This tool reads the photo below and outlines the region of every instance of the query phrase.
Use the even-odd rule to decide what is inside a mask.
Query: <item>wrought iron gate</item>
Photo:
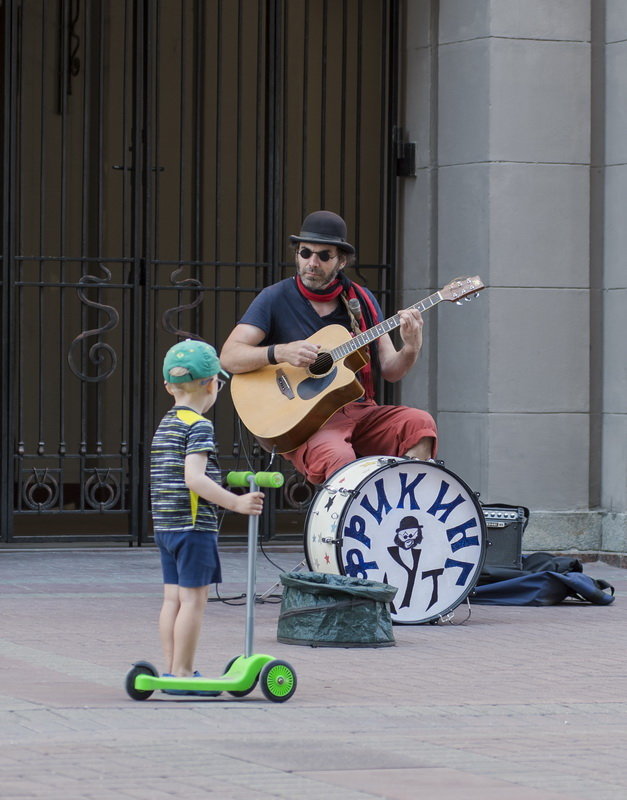
[[[285,242],[308,211],[330,207],[345,216],[359,252],[359,274],[384,304],[393,288],[394,204],[391,133],[395,118],[396,0],[5,0],[1,7],[4,49],[2,305],[2,448],[0,509],[3,541],[116,540],[140,543],[150,536],[146,454],[153,431],[169,402],[158,381],[163,352],[181,336],[199,336],[219,346],[258,289],[290,273]],[[223,396],[215,414],[222,466],[265,465],[265,455],[239,426],[229,400]],[[282,497],[267,512],[264,530],[287,533],[303,526],[298,516],[311,497],[311,487],[293,474]],[[223,526],[235,534],[238,526],[226,515]]]

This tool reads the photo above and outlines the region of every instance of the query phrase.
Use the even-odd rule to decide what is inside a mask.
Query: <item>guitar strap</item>
[[[342,271],[339,277],[344,289],[341,298],[347,309],[353,332],[357,334],[365,331],[379,323],[376,310],[368,294],[357,284],[348,279]],[[370,357],[369,362],[356,375],[364,387],[366,399],[375,399],[375,392],[373,366],[378,371],[379,363],[377,347],[371,343],[368,348]],[[356,298],[359,302],[362,312],[358,320],[349,307],[349,300]]]

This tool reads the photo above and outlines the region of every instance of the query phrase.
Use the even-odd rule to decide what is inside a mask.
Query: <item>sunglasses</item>
[[[307,247],[303,247],[297,252],[301,257],[306,260],[310,258],[315,254],[321,262],[325,263],[332,259],[338,258],[338,254],[332,256],[329,250],[314,251]]]
[[[217,377],[217,392],[220,392],[225,385],[226,384],[226,380],[219,377]]]

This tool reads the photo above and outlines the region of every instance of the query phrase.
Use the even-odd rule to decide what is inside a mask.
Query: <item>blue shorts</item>
[[[221,568],[218,550],[218,537],[216,533],[187,531],[189,532],[155,532],[155,542],[159,546],[164,583],[177,585],[188,588],[196,588],[221,582]]]

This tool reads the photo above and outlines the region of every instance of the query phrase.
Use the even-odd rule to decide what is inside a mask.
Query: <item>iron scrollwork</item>
[[[81,0],[58,0],[58,100],[57,113],[64,114],[65,96],[72,96],[72,81],[78,77],[81,71],[81,60],[79,55],[81,47],[81,39],[78,33],[81,14]]]
[[[177,316],[184,311],[190,311],[202,304],[204,297],[202,293],[202,283],[198,279],[192,278],[178,279],[179,274],[183,271],[183,267],[179,267],[172,272],[170,276],[170,283],[180,289],[185,289],[196,290],[198,293],[196,298],[190,304],[182,304],[172,308],[165,310],[162,316],[162,328],[166,331],[182,338],[198,339],[200,337],[196,334],[179,329],[171,320],[172,317]]]
[[[92,474],[85,483],[85,497],[88,504],[93,508],[101,511],[113,508],[117,505],[120,497],[120,487],[119,483],[109,469],[102,469],[94,468]]]
[[[79,379],[89,382],[102,382],[111,376],[117,367],[117,356],[114,349],[109,344],[99,341],[91,345],[88,351],[89,361],[99,369],[108,358],[110,364],[103,372],[94,376],[87,375],[74,361],[73,353],[77,348],[81,348],[83,342],[89,337],[98,336],[116,328],[119,322],[119,313],[114,307],[91,300],[87,297],[84,288],[77,288],[77,293],[81,302],[87,306],[105,312],[108,316],[108,321],[100,327],[84,331],[73,340],[68,351],[68,363],[72,371]],[[103,280],[93,275],[83,275],[78,283],[85,285],[102,285]],[[111,272],[104,265],[100,265],[102,270],[106,273],[105,281],[111,281]]]
[[[286,500],[291,507],[300,511],[304,510],[311,503],[315,491],[313,485],[303,476],[295,472],[285,481],[284,492],[284,496]]]
[[[58,505],[59,495],[59,485],[58,481],[50,472],[47,468],[41,469],[34,468],[27,480],[23,483],[22,495],[24,502],[29,509],[40,511],[46,511]]]

